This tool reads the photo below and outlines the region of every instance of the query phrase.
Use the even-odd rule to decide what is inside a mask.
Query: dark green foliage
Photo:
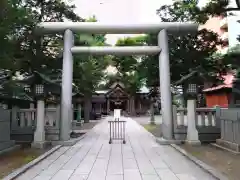
[[[219,39],[217,34],[204,29],[198,31],[197,35],[190,35],[178,36],[169,34],[170,65],[171,67],[171,81],[174,82],[178,80],[187,75],[197,68],[197,69],[201,75],[206,77],[209,80],[216,80],[217,76],[221,69],[219,63],[216,63],[218,59],[212,58],[213,54],[217,51],[217,46],[223,44]],[[208,20],[208,14],[206,13],[197,6],[198,1],[194,0],[189,0],[187,1],[177,1],[172,4],[174,5],[166,5],[161,7],[157,12],[163,22],[184,22],[191,21],[203,24]],[[150,86],[154,86],[159,85],[159,69],[158,56],[147,56],[143,58],[141,68],[147,78],[147,84]],[[146,39],[146,43],[150,45],[156,45],[157,41],[157,37],[156,34],[150,34]],[[196,79],[196,81],[201,81],[201,79]]]
[[[64,0],[28,0],[24,1],[20,0],[4,0],[0,2],[0,69],[4,69],[11,72],[11,78],[7,80],[2,78],[1,83],[7,84],[6,80],[12,83],[12,79],[17,71],[26,76],[31,76],[36,71],[43,73],[43,74],[53,70],[61,69],[61,62],[58,57],[59,52],[62,48],[62,35],[48,35],[41,37],[34,33],[36,24],[43,21],[63,21],[65,18],[73,21],[84,21],[74,13],[74,6],[66,4]],[[8,87],[4,85],[5,90],[9,91]]]
[[[117,81],[118,81],[122,82],[125,86],[125,87],[130,94],[133,95],[143,86],[143,77],[141,74],[140,63],[141,65],[140,60],[141,57],[135,56],[112,56],[111,59],[111,65],[115,67],[117,67],[116,68],[118,72],[116,75],[109,75],[106,77],[107,81],[106,88],[110,87],[110,85]],[[129,37],[117,40],[116,46],[139,46],[144,45],[145,41],[145,36],[139,36],[135,37]]]

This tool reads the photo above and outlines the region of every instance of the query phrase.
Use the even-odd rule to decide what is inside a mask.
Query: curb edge
[[[60,145],[58,145],[54,147],[48,151],[38,157],[32,161],[30,161],[30,162],[15,170],[11,173],[2,179],[3,180],[12,180],[16,178],[25,172],[29,169],[41,162],[41,161],[45,159],[56,151],[63,146]]]

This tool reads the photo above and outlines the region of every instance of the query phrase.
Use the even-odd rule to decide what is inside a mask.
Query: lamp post
[[[186,141],[188,144],[197,145],[201,144],[199,140],[197,128],[196,130],[196,121],[197,117],[196,112],[196,102],[198,90],[198,85],[195,83],[190,83],[188,84],[187,85],[187,90],[186,88],[187,98],[187,122],[188,126],[187,131],[187,139]]]
[[[187,86],[186,92],[188,97],[188,99],[196,99],[198,91],[198,87],[196,83],[189,83]]]
[[[36,84],[34,88],[35,92],[34,90],[36,97],[40,98],[44,96],[44,84]]]
[[[37,84],[36,84],[33,86],[34,90],[34,94],[36,98],[37,102],[37,108],[36,128],[34,134],[34,141],[32,144],[33,147],[38,148],[44,148],[45,146],[45,104],[44,100],[45,94],[45,88],[44,84],[39,84],[41,83]]]

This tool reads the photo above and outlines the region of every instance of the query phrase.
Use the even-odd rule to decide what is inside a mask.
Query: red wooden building
[[[228,74],[228,75],[222,77],[225,79],[223,84],[213,87],[205,89],[202,91],[205,93],[206,99],[206,103],[207,107],[212,107],[216,106],[225,107],[229,107],[230,104],[235,104],[233,95],[232,91],[233,85],[234,76],[232,74]]]

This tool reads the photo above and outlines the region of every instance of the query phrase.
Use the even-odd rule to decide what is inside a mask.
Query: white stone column
[[[61,111],[60,132],[60,140],[63,141],[68,141],[70,138],[71,129],[72,117],[72,89],[73,59],[71,49],[73,47],[74,43],[74,38],[73,33],[71,30],[67,29],[64,34],[63,62],[62,71],[62,79],[61,100]]]
[[[173,138],[173,129],[172,108],[172,100],[171,89],[170,70],[169,53],[168,40],[167,31],[164,29],[159,32],[158,39],[158,45],[161,49],[161,51],[159,55],[159,67],[160,85],[161,103],[162,113],[162,117],[163,121],[161,126],[163,138],[169,141],[174,139]]]
[[[44,100],[38,100],[37,103],[37,111],[36,124],[36,128],[34,134],[34,140],[32,144],[33,147],[38,148],[44,148],[45,144],[45,104]]]
[[[187,131],[187,138],[186,143],[194,145],[199,145],[202,143],[199,140],[198,132],[196,128],[196,117],[197,119],[196,110],[196,100],[194,99],[191,99],[187,100],[187,126],[188,124]]]

